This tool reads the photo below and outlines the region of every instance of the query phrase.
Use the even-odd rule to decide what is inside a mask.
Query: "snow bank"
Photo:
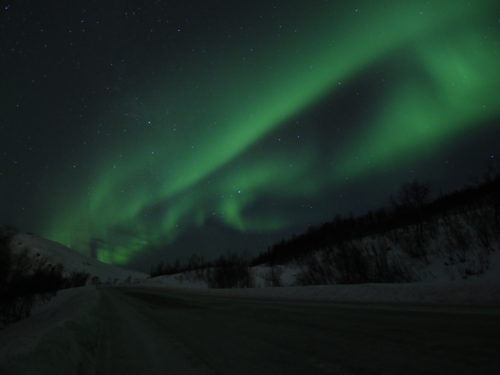
[[[46,304],[35,309],[31,317],[0,330],[0,373],[7,374],[59,373],[56,368],[77,368],[78,363],[93,357],[81,348],[86,347],[91,350],[89,345],[82,346],[82,341],[89,340],[95,340],[96,334],[93,330],[99,330],[98,325],[94,324],[92,312],[96,309],[98,301],[98,295],[95,287],[84,287],[60,291],[57,296]],[[38,367],[33,368],[35,362]],[[40,368],[42,363],[45,368]],[[95,345],[95,341],[89,344]]]

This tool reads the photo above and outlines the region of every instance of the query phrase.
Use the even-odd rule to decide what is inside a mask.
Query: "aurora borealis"
[[[105,262],[127,265],[143,264],[142,257],[161,259],[179,255],[178,241],[188,237],[193,252],[208,253],[230,249],[260,251],[274,238],[323,222],[338,213],[364,210],[382,203],[400,183],[412,177],[432,181],[437,188],[447,189],[461,186],[469,176],[478,176],[496,156],[500,142],[500,43],[500,4],[496,1],[315,1],[108,1],[76,1],[69,5],[53,1],[34,4],[24,0],[1,4],[2,107],[0,169],[1,219],[88,253],[91,239],[101,239],[98,257]],[[230,246],[223,236],[210,242],[206,234],[215,229],[232,234]],[[267,239],[250,243],[247,236]]]

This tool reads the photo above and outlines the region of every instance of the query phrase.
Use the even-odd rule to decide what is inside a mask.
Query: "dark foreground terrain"
[[[450,308],[426,306],[347,304],[212,296],[172,290],[131,287],[127,288],[104,288],[97,290],[96,305],[76,320],[67,322],[48,332],[33,350],[14,356],[3,356],[0,371],[1,375],[18,374],[321,374],[493,374],[500,371],[500,307],[456,307]],[[7,349],[9,339],[17,328],[13,325],[0,333],[0,351]],[[36,326],[35,321],[43,318],[43,314],[16,324]],[[54,316],[58,312],[45,312]]]

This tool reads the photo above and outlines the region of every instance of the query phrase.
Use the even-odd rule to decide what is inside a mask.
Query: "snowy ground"
[[[281,267],[282,287],[267,287],[270,268],[265,266],[254,267],[253,272],[256,287],[241,289],[209,289],[206,282],[194,279],[194,274],[187,273],[150,279],[143,277],[136,285],[117,287],[97,287],[91,286],[60,291],[55,298],[34,310],[31,317],[0,330],[0,375],[87,374],[116,374],[135,373],[163,374],[167,371],[180,374],[250,374],[303,373],[331,374],[385,373],[389,374],[420,373],[488,374],[500,364],[494,352],[500,345],[500,288],[496,254],[488,273],[466,280],[387,284],[294,286],[299,267]]]
[[[313,286],[266,287],[258,288],[226,289],[209,289],[201,282],[186,282],[178,283],[168,277],[166,282],[154,279],[138,285],[142,285],[163,288],[172,288],[211,295],[271,298],[279,298],[341,302],[368,303],[391,303],[449,305],[500,305],[500,283],[495,281],[483,280],[448,282],[428,282],[393,284],[328,285]]]
[[[300,293],[289,295],[294,300],[274,298],[232,298],[205,294],[186,289],[148,288],[124,287],[82,288],[64,292],[30,318],[0,331],[0,371],[1,375],[116,374],[288,374],[423,374],[492,374],[499,368],[498,349],[500,345],[500,307],[459,307],[369,304],[342,304],[296,300]],[[291,288],[262,288],[253,290],[275,290],[283,297]],[[235,295],[244,295],[248,290],[233,291]],[[312,292],[322,288],[303,288]],[[351,292],[358,287],[347,287]],[[333,290],[335,285],[323,288]]]
[[[124,374],[128,373],[231,374],[321,373],[348,374],[368,373],[491,374],[500,367],[496,352],[500,344],[500,251],[491,252],[487,272],[461,279],[437,256],[421,271],[425,281],[399,284],[376,284],[295,286],[301,265],[280,265],[281,287],[269,287],[270,266],[252,267],[255,288],[237,289],[209,289],[206,282],[195,278],[195,272],[148,279],[145,274],[131,272],[87,258],[59,244],[26,234],[15,236],[12,244],[17,252],[27,248],[35,257],[39,253],[53,262],[64,264],[66,270],[82,270],[110,281],[128,279],[137,284],[119,287],[86,287],[60,291],[57,296],[44,305],[36,307],[31,317],[0,330],[0,374]]]
[[[48,302],[35,308],[29,318],[6,327],[0,330],[0,363],[5,362],[8,358],[17,357],[40,351],[49,337],[56,337],[60,334],[67,337],[66,327],[69,322],[81,320],[86,315],[97,305],[98,295],[94,287],[90,287],[76,288],[63,290],[58,292],[57,296],[53,298]],[[68,351],[59,353],[64,356],[71,348],[62,346],[59,350],[64,351]],[[7,373],[0,371],[3,375]]]
[[[344,302],[406,303],[425,304],[460,305],[495,305],[500,304],[500,250],[491,254],[489,269],[483,274],[470,277],[466,280],[456,279],[456,275],[444,266],[441,259],[436,258],[421,272],[428,277],[426,281],[409,283],[391,284],[326,285],[312,286],[296,286],[296,276],[301,270],[299,266],[295,265],[280,266],[282,287],[267,287],[271,267],[265,266],[251,267],[255,287],[242,289],[209,289],[206,281],[197,279],[194,272],[189,272],[146,279],[139,285],[192,290],[214,295],[305,299]]]

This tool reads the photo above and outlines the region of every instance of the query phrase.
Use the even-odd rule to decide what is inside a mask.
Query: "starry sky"
[[[494,0],[360,1],[294,0],[214,1],[132,1],[128,0],[46,1],[0,1],[0,222],[15,225],[89,254],[90,243],[98,244],[97,257],[102,261],[144,270],[157,261],[186,257],[195,252],[209,258],[230,250],[247,254],[260,252],[277,240],[333,218],[337,214],[359,214],[386,204],[390,195],[403,183],[414,179],[428,181],[436,192],[457,188],[482,175],[500,153],[500,3]]]

